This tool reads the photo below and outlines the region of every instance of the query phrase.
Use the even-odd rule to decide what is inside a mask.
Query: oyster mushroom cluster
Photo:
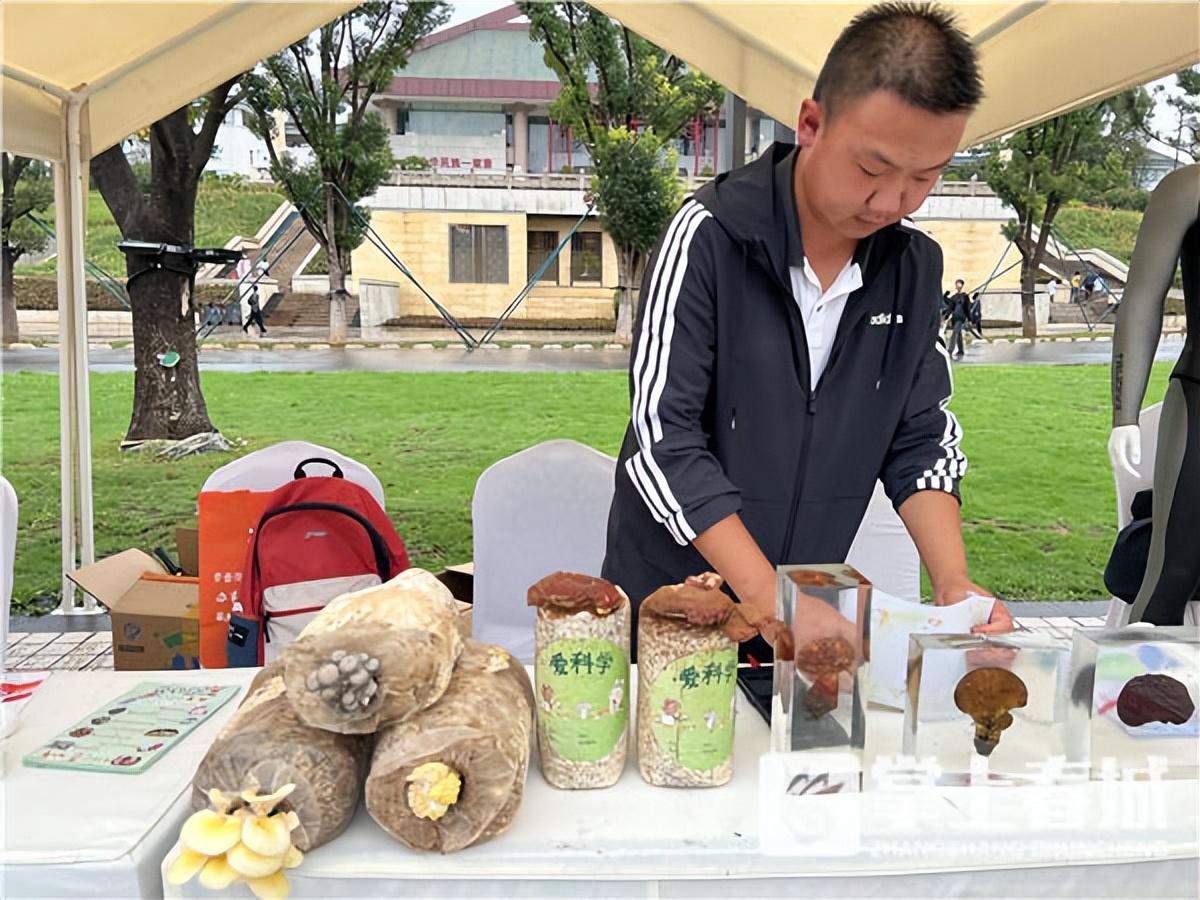
[[[247,883],[258,898],[279,898],[288,896],[289,885],[283,870],[299,866],[304,856],[293,844],[291,834],[300,824],[296,813],[280,806],[296,786],[289,784],[270,794],[260,796],[257,785],[252,785],[235,797],[214,788],[208,792],[211,808],[197,811],[185,822],[180,835],[181,851],[168,867],[167,881],[179,886],[199,874],[200,885],[213,890],[223,890],[239,881]]]
[[[957,708],[971,717],[975,724],[974,746],[979,755],[989,757],[1000,741],[1001,733],[1013,724],[1011,710],[1024,707],[1028,701],[1028,692],[1025,684],[1018,676],[1006,669],[988,667],[974,670],[966,674],[958,683],[954,692],[954,698]]]
[[[381,661],[365,652],[348,653],[344,648],[333,651],[329,660],[308,673],[305,684],[309,691],[316,692],[333,708],[346,712],[351,712],[368,707],[378,694],[379,686],[377,677]]]

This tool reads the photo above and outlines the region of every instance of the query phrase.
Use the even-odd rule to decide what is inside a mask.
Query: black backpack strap
[[[333,461],[326,458],[311,458],[301,461],[297,466],[294,472],[293,479],[301,479],[307,477],[304,468],[306,465],[319,463],[329,466],[333,471],[332,477],[339,478],[344,478],[343,470]]]

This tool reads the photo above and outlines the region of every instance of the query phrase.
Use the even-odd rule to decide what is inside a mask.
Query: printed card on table
[[[988,622],[994,602],[993,598],[972,594],[961,602],[946,606],[937,606],[902,600],[875,589],[872,599],[870,642],[870,702],[897,709],[904,709],[909,641],[911,634],[928,633],[967,634],[974,625]]]
[[[241,689],[236,686],[190,685],[146,682],[102,707],[23,758],[25,766],[115,773],[138,774],[149,768],[172,747],[229,701]]]

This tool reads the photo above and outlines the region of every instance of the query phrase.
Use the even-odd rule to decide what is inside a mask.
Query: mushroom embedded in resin
[[[1118,718],[1129,727],[1136,727],[1153,722],[1175,725],[1182,725],[1192,717],[1195,707],[1187,688],[1182,682],[1168,675],[1159,673],[1141,675],[1128,680],[1118,696],[1116,707]]]
[[[458,605],[449,590],[429,572],[411,568],[385,584],[337,598],[314,618],[282,655],[288,698],[300,719],[311,726],[344,733],[369,734],[389,723],[400,721],[437,701],[446,688],[463,643]]]
[[[1028,693],[1025,684],[1017,675],[1005,669],[990,667],[972,670],[958,682],[954,692],[955,703],[959,710],[971,716],[975,724],[974,746],[977,752],[985,757],[990,755],[999,743],[1002,731],[1014,724],[1010,710],[1024,707],[1028,701]]]

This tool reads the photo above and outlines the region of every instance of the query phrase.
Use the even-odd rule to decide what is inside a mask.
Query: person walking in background
[[[970,299],[965,290],[965,281],[960,278],[955,281],[953,294],[949,295],[946,301],[946,322],[951,329],[951,350],[958,346],[958,356],[962,355],[963,338],[962,333],[963,327],[969,327],[970,317]]]
[[[1072,303],[1079,301],[1079,293],[1081,289],[1082,279],[1082,275],[1079,270],[1075,270],[1072,275],[1070,282],[1071,290],[1070,298]]]
[[[1057,279],[1052,276],[1046,284],[1045,289],[1049,302],[1054,304],[1059,284]]]
[[[259,330],[260,336],[265,335],[266,331],[265,325],[259,302],[257,285],[251,287],[247,302],[250,312],[246,322],[243,325],[243,331],[246,332],[251,324],[256,324]]]
[[[970,296],[963,291],[964,283],[961,279],[956,282],[956,292],[951,299],[951,325],[952,329],[951,344],[951,358],[960,360],[964,354],[964,345],[963,332],[964,328],[969,327],[971,306]]]

